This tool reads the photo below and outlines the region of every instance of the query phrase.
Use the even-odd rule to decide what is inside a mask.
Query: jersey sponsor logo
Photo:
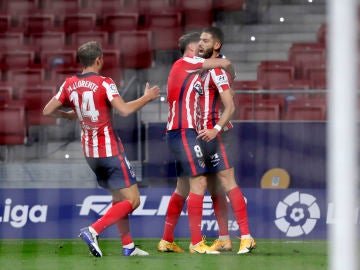
[[[47,213],[48,205],[32,205],[34,206],[26,205],[12,205],[12,199],[7,198],[4,205],[2,214],[0,217],[0,223],[9,223],[12,227],[16,228],[20,228],[24,227],[27,223],[29,221],[33,223],[45,223],[47,219]]]
[[[301,193],[297,191],[290,194],[283,200],[279,202],[276,208],[276,220],[274,221],[277,228],[281,231],[288,237],[297,237],[302,235],[311,233],[315,227],[317,222],[320,217],[320,208],[316,202],[316,198],[309,194],[305,193]]]
[[[92,127],[86,124],[82,123],[81,124],[82,129],[87,130],[98,130],[98,127]]]
[[[217,167],[220,161],[220,158],[218,153],[214,153],[214,154],[210,156],[210,160],[212,167]]]
[[[198,81],[194,84],[193,88],[199,95],[203,95],[204,93],[203,88],[200,82]]]

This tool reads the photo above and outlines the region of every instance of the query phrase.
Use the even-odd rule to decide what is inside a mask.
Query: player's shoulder
[[[182,60],[182,61],[193,64],[202,63],[206,60],[205,59],[197,56],[192,56],[194,57],[185,56],[187,57],[183,57]]]
[[[229,84],[229,86],[232,82],[231,76],[230,75],[226,70],[219,68],[215,68],[209,71],[210,75],[213,81],[222,84]]]
[[[106,77],[102,76],[102,78],[103,82],[104,82],[110,85],[115,84],[112,78],[110,77]]]
[[[210,72],[212,76],[216,76],[221,75],[228,77],[231,77],[229,73],[229,71],[228,73],[225,69],[218,67],[211,69]]]
[[[102,85],[105,89],[109,91],[113,94],[118,94],[118,89],[115,83],[112,79],[113,78],[107,77],[103,77],[103,81]]]

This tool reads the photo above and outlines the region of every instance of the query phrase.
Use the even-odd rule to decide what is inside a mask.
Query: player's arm
[[[231,88],[226,91],[221,92],[220,94],[221,100],[223,104],[224,107],[223,112],[215,127],[211,129],[206,129],[199,131],[199,134],[197,138],[202,139],[206,141],[210,141],[216,137],[218,133],[222,130],[231,119],[235,111],[235,106],[234,102]]]
[[[54,97],[45,105],[45,106],[43,110],[43,115],[46,116],[56,118],[63,118],[71,120],[73,120],[77,118],[75,112],[72,110],[66,111],[61,109],[63,106],[63,104]]]
[[[232,118],[235,112],[235,106],[233,96],[233,92],[232,88],[231,88],[226,91],[221,92],[220,94],[221,100],[224,106],[222,114],[218,122],[217,123],[221,128],[225,127]]]
[[[224,58],[208,58],[210,59],[205,59],[205,61],[203,63],[203,69],[224,68],[222,69],[224,69],[229,73],[232,79],[236,78],[235,77],[235,72],[234,68],[232,64],[228,59]]]
[[[122,97],[119,96],[114,98],[111,102],[111,105],[117,110],[120,115],[125,117],[139,110],[149,102],[159,97],[160,95],[160,88],[156,85],[150,88],[150,87],[149,83],[146,83],[144,94],[139,98],[135,100],[127,102],[124,101]]]

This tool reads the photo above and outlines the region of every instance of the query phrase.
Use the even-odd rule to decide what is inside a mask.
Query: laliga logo
[[[315,197],[309,194],[304,193],[294,192],[287,196],[284,200],[279,202],[276,209],[276,217],[275,224],[279,230],[283,232],[289,237],[295,237],[300,236],[304,234],[309,234],[314,228],[318,219],[320,218],[320,210]]]

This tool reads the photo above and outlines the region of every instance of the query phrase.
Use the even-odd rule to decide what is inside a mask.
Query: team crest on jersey
[[[199,158],[198,161],[199,166],[202,168],[206,167],[205,166],[205,162],[203,158]]]
[[[193,88],[199,95],[203,95],[204,93],[201,83],[199,81],[195,83],[193,87]]]
[[[200,75],[202,82],[204,82],[207,76],[208,72],[206,71],[204,71],[200,73]]]

